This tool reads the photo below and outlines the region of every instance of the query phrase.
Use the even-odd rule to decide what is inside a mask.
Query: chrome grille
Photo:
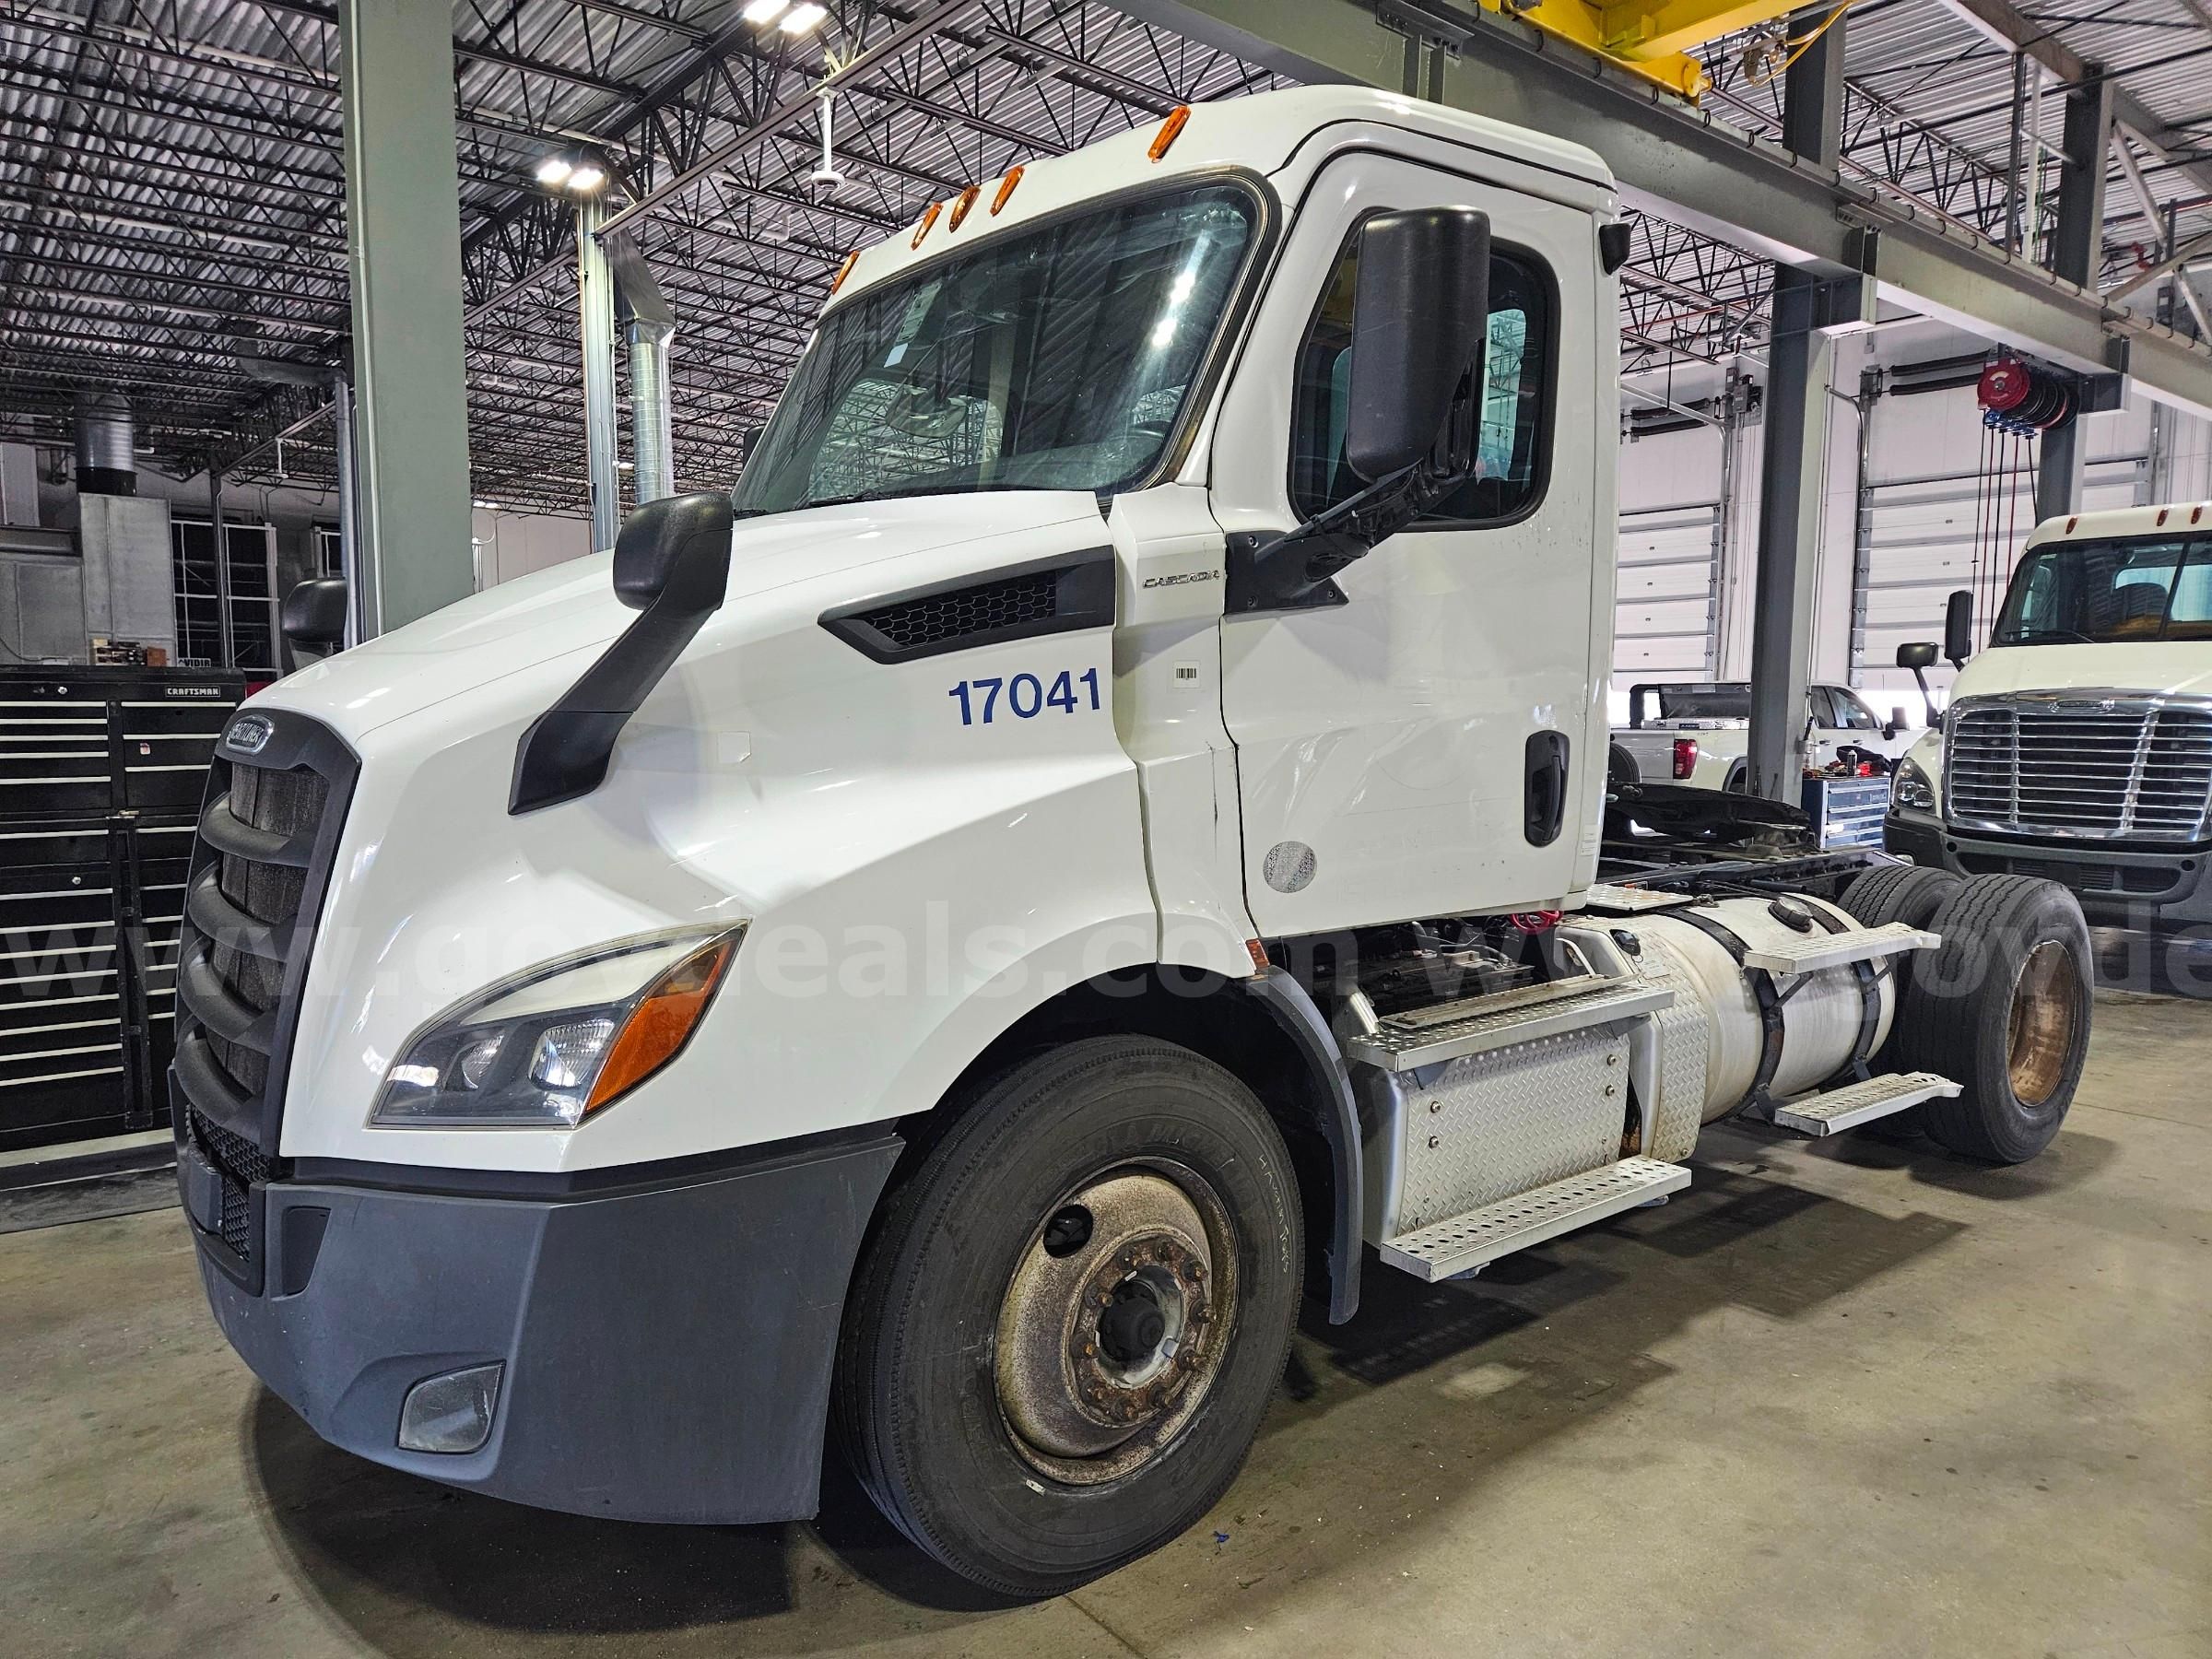
[[[1945,748],[1946,818],[1961,827],[2072,839],[2191,841],[2206,839],[2207,810],[2212,806],[2212,707],[2150,700],[2076,695],[2062,698],[2023,698],[1961,702],[1952,713]]]

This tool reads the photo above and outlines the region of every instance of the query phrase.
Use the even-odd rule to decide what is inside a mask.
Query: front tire
[[[960,1576],[1006,1594],[1039,1598],[1073,1589],[1172,1538],[1205,1514],[1236,1476],[1282,1372],[1301,1287],[1300,1209],[1290,1159],[1262,1105],[1233,1076],[1187,1050],[1152,1040],[1100,1037],[1037,1054],[941,1109],[959,1115],[888,1199],[855,1277],[841,1347],[835,1404],[845,1446],[864,1488],[912,1542]]]

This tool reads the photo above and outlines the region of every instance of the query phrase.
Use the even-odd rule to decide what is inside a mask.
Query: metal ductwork
[[[76,442],[75,447],[76,486],[80,494],[135,496],[136,489],[134,418],[129,402],[122,393],[110,389],[77,393],[75,403]]]

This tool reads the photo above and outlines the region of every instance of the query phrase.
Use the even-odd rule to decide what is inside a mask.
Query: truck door
[[[1477,207],[1491,218],[1490,318],[1477,477],[1430,518],[1384,542],[1341,571],[1329,603],[1226,615],[1222,626],[1223,718],[1237,750],[1246,901],[1262,933],[1277,936],[1418,916],[1542,907],[1587,883],[1596,847],[1595,808],[1607,761],[1603,654],[1608,648],[1614,524],[1598,524],[1599,477],[1609,486],[1614,437],[1612,288],[1596,274],[1592,211],[1470,175],[1510,169],[1467,151],[1468,172],[1361,151],[1333,159],[1310,185],[1219,408],[1212,451],[1214,511],[1228,532],[1280,533],[1359,488],[1341,454],[1358,225],[1373,212],[1436,206]]]

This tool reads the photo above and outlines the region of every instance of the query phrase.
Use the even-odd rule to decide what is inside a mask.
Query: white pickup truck
[[[1894,773],[1886,846],[1927,866],[1965,874],[2027,873],[2072,888],[2093,922],[2158,933],[2212,926],[2212,502],[2198,501],[2084,513],[2043,522],[2031,532],[1984,650],[1975,653],[1970,594],[1953,594],[1943,653],[1959,666],[1941,728],[1921,735]],[[1925,669],[1938,654],[1933,642],[1900,647],[1899,665]]]
[[[508,583],[278,681],[227,724],[187,886],[172,1092],[182,1199],[214,1315],[243,1359],[321,1435],[370,1459],[462,1488],[601,1518],[721,1524],[812,1514],[830,1428],[865,1488],[922,1550],[1004,1594],[1060,1593],[1178,1535],[1229,1488],[1276,1393],[1305,1288],[1341,1323],[1371,1269],[1449,1277],[1685,1186],[1701,1124],[1735,1113],[1810,1135],[1916,1109],[1942,1146],[1983,1160],[2033,1157],[2065,1119],[2089,1029],[2087,975],[2021,978],[2022,952],[2086,959],[2079,909],[2051,883],[1879,866],[1837,894],[1833,857],[1610,888],[1598,880],[1616,517],[1616,300],[1628,240],[1606,163],[1576,144],[1397,96],[1320,86],[1199,108],[962,193],[851,262],[736,488],[639,507],[611,552]],[[2021,1071],[2004,1039],[2030,1015],[2045,1039]]]
[[[1615,782],[1669,782],[1740,793],[1747,785],[1751,687],[1741,681],[1641,683],[1630,688],[1630,724],[1610,732],[1609,774]],[[1806,765],[1823,769],[1835,762],[1868,762],[1884,771],[1911,744],[1905,710],[1899,708],[1881,718],[1849,687],[1817,683],[1808,688],[1806,735]]]

